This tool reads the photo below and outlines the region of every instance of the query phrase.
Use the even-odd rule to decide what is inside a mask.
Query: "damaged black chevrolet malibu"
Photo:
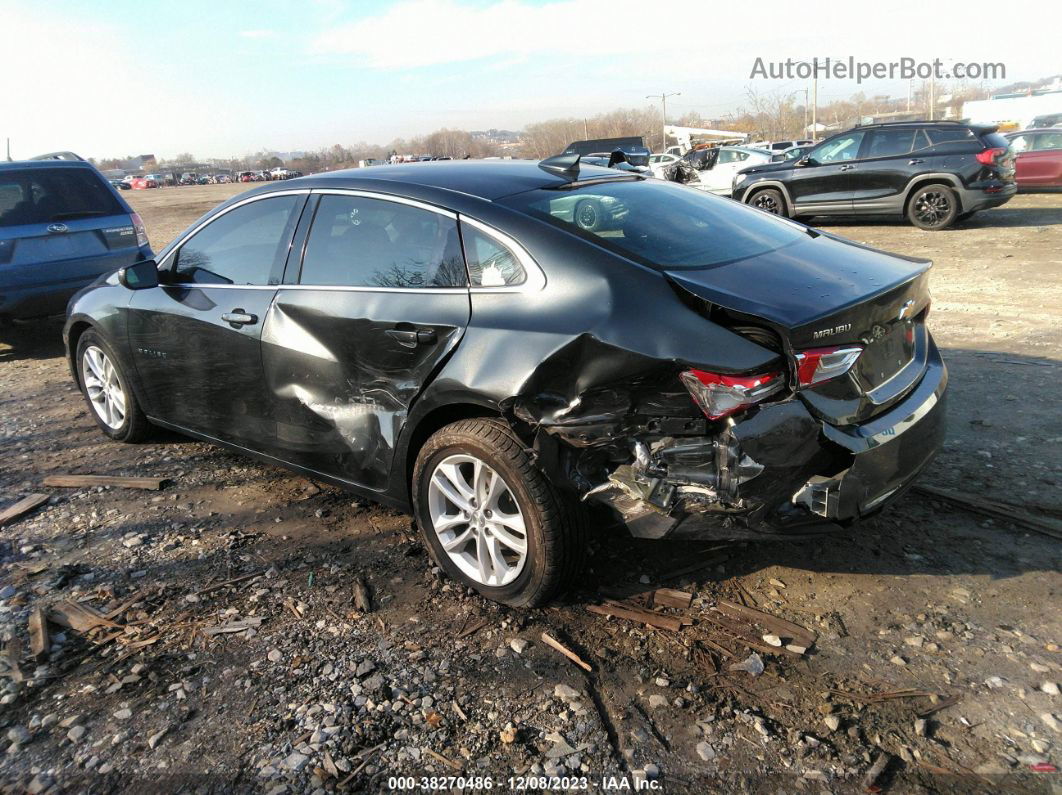
[[[126,268],[88,288],[72,300],[64,333],[73,373],[97,424],[114,440],[138,441],[154,424],[208,440],[413,512],[432,555],[449,576],[509,605],[542,605],[572,582],[585,555],[588,505],[605,505],[638,537],[660,539],[785,538],[843,525],[875,512],[909,485],[943,442],[946,370],[927,328],[929,263],[876,251],[700,191],[635,174],[583,165],[564,156],[543,162],[458,162],[373,168],[312,176],[241,194],[200,219],[152,261]]]

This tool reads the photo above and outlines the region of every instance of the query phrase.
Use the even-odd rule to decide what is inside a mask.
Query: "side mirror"
[[[128,289],[135,290],[147,289],[159,286],[159,277],[157,263],[153,260],[142,260],[119,270],[118,275],[119,282]]]

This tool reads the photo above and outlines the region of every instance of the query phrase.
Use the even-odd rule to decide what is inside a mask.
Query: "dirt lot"
[[[864,776],[879,757],[887,764],[875,785],[889,791],[1059,791],[1062,756],[1060,541],[1007,518],[992,519],[916,492],[841,537],[771,544],[651,544],[598,529],[582,588],[552,609],[514,612],[470,595],[434,573],[407,517],[200,443],[169,435],[138,447],[111,443],[95,428],[69,378],[55,321],[20,327],[0,340],[0,507],[32,492],[51,495],[47,504],[0,530],[0,623],[8,668],[0,708],[0,789],[11,791],[381,791],[397,784],[388,777],[411,776],[415,786],[472,791],[477,782],[421,781],[421,776],[493,776],[496,790],[518,789],[518,776],[587,777],[586,788],[646,780],[661,791],[864,791]],[[949,231],[929,234],[898,223],[830,225],[835,232],[881,248],[934,259],[932,326],[951,371],[949,441],[921,482],[1004,503],[1057,529],[1062,511],[1062,419],[1057,394],[1062,356],[1062,194],[1024,195]],[[244,186],[207,186],[132,193],[156,250],[206,209]],[[604,590],[647,591],[661,585],[693,592],[692,606],[664,612],[693,622],[673,632],[588,612]],[[764,634],[711,609],[724,599],[758,608],[818,634],[806,655],[760,652],[764,673],[732,672]],[[68,599],[113,617],[90,633],[51,625],[52,647],[39,664],[30,661],[29,613]],[[76,472],[168,478],[163,490],[44,488],[44,476]],[[544,630],[577,652],[593,669],[587,674],[540,640]],[[368,585],[374,610],[362,613],[352,601],[357,577]]]

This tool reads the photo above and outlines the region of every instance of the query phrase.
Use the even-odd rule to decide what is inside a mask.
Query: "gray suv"
[[[91,163],[79,160],[35,160],[0,163],[0,323],[63,312],[70,297],[102,275],[153,256],[142,220]]]

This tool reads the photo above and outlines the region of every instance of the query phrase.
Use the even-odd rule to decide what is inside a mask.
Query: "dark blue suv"
[[[64,312],[69,297],[104,274],[153,256],[141,219],[92,164],[82,160],[35,160],[0,163],[0,323]]]

